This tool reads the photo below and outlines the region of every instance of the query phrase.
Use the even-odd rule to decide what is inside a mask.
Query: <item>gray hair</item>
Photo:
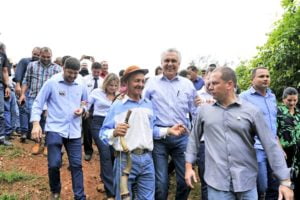
[[[161,60],[162,62],[164,58],[167,53],[173,53],[173,52],[177,54],[179,63],[181,63],[181,54],[177,49],[173,48],[170,48],[168,49],[161,54]]]

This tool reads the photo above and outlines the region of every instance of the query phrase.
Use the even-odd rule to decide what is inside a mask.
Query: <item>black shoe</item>
[[[26,139],[26,134],[24,133],[22,133],[20,138],[20,142],[23,143],[25,143]]]
[[[1,139],[0,141],[0,145],[7,146],[12,146],[14,145],[10,142],[4,139]]]
[[[87,161],[90,161],[92,158],[92,154],[85,154],[84,158],[86,162]]]

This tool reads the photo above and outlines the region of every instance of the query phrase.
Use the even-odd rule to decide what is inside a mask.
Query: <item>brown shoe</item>
[[[45,146],[43,151],[43,155],[46,156],[48,155],[48,151],[46,146]]]
[[[34,144],[34,146],[32,148],[32,153],[33,155],[37,155],[41,153],[42,151],[41,145],[38,143]]]

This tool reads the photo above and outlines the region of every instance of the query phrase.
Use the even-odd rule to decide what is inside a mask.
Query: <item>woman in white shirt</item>
[[[116,92],[119,90],[120,81],[117,75],[113,73],[111,73],[106,76],[104,80],[101,88],[97,88],[92,91],[89,96],[88,103],[89,101],[89,111],[92,106],[93,108],[93,116],[91,125],[92,135],[98,149],[100,157],[100,177],[104,184],[104,188],[108,199],[113,199],[115,195],[113,187],[113,159],[114,161],[113,148],[107,145],[100,140],[99,136],[99,132],[102,126],[104,120],[112,103],[116,96]]]

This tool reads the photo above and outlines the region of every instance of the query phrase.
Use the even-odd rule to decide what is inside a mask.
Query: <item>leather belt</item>
[[[150,152],[148,149],[145,149],[137,148],[131,151],[130,152],[130,153],[138,155],[140,155]],[[121,154],[126,152],[119,151],[115,151],[115,156],[117,157]]]

